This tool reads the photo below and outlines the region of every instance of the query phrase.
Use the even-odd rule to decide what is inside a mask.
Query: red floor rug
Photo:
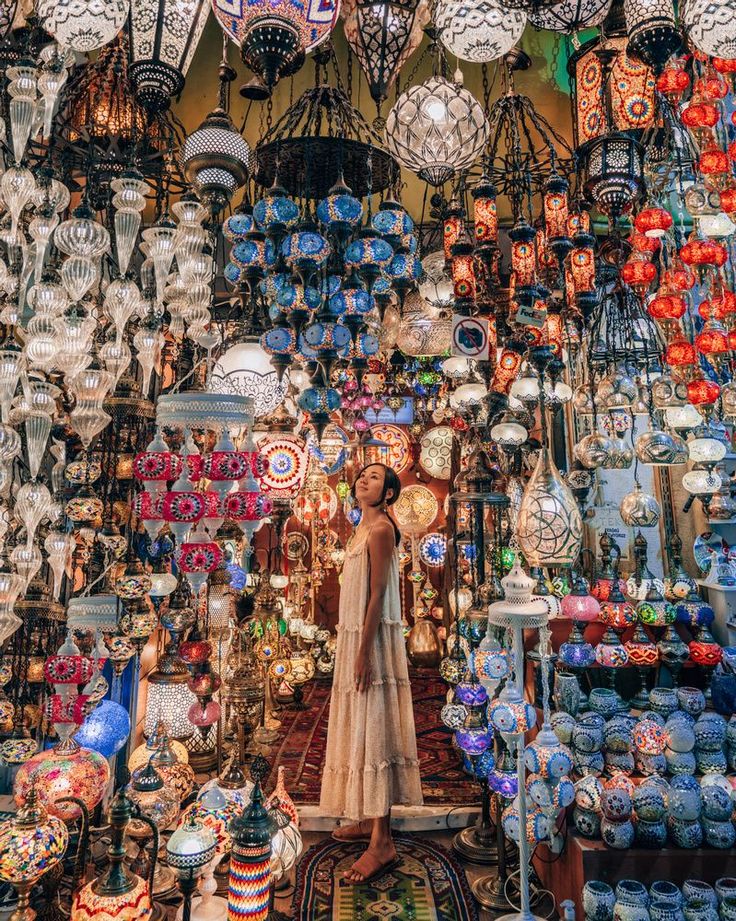
[[[465,773],[451,744],[451,734],[440,721],[439,715],[446,698],[447,686],[438,675],[413,671],[411,677],[420,768],[425,805],[451,804],[455,806],[476,804],[479,799],[478,785]],[[319,804],[322,768],[325,756],[331,682],[313,681],[305,689],[304,710],[284,709],[277,715],[282,722],[279,739],[265,754],[273,768],[266,790],[275,784],[277,766],[284,765],[287,788],[296,803],[308,805]]]

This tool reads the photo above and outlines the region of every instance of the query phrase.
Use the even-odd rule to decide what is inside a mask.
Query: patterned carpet
[[[477,921],[477,913],[468,888],[464,872],[447,852],[438,845],[414,836],[399,835],[394,837],[401,864],[368,883],[353,885],[344,881],[343,876],[365,846],[358,843],[337,842],[329,839],[309,849],[299,862],[293,908],[294,921],[439,921]]]
[[[465,772],[451,743],[451,734],[440,721],[439,715],[446,698],[447,686],[437,674],[412,671],[411,676],[415,722],[425,805],[453,804],[453,806],[475,804],[479,801],[478,787]],[[326,746],[331,682],[311,681],[305,689],[304,702],[306,709],[301,711],[286,709],[277,714],[282,723],[279,740],[268,750],[267,757],[273,767],[266,790],[275,784],[277,766],[284,765],[287,787],[295,803],[313,805],[319,802],[322,768]]]

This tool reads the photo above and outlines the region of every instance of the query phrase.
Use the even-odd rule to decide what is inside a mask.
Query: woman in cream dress
[[[398,499],[400,483],[394,471],[382,464],[369,464],[357,475],[352,492],[362,512],[361,521],[346,549],[340,597],[337,645],[320,807],[325,814],[349,818],[354,824],[337,828],[333,835],[340,840],[366,840],[368,846],[345,875],[349,881],[359,883],[383,873],[397,858],[390,827],[390,809],[394,804],[422,805],[412,699],[401,619],[397,546],[400,535],[386,508]]]

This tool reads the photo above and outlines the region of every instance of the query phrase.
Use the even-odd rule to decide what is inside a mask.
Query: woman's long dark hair
[[[357,481],[364,471],[371,466],[377,466],[383,468],[384,472],[384,476],[383,491],[378,504],[379,506],[385,502],[387,506],[393,505],[396,501],[401,491],[401,483],[397,474],[391,467],[379,462],[373,462],[365,465],[356,475],[351,488],[351,495],[355,501],[356,496],[355,489]],[[398,546],[401,541],[401,534],[395,522],[391,516],[387,514],[387,517],[391,524],[395,533],[396,545]],[[392,495],[387,499],[387,493],[392,490]]]

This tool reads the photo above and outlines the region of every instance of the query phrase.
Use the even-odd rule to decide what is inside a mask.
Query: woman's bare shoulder
[[[387,518],[381,518],[372,525],[369,537],[369,542],[375,545],[381,545],[390,541],[392,545],[395,543],[395,532],[391,521]]]

